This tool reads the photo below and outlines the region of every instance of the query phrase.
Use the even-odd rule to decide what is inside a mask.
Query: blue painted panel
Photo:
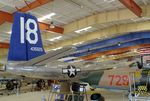
[[[105,40],[92,43],[77,47],[77,51],[90,49],[93,48],[100,47],[104,47],[110,45],[120,43],[118,42],[122,43],[134,40],[146,38],[150,38],[150,32],[148,31],[146,32],[137,32],[131,33],[124,35],[109,39],[107,39]]]
[[[133,46],[141,44],[150,44],[150,38],[146,38],[144,39],[140,39],[132,41],[126,42],[121,44],[120,46],[116,44],[116,45],[109,46],[107,47],[99,48],[91,50],[87,50],[83,52],[79,53],[77,53],[69,55],[70,56],[78,57],[85,56],[89,54],[94,54],[94,53],[107,51],[116,49],[123,48],[131,46]]]

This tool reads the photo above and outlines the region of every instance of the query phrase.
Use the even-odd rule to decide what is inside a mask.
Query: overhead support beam
[[[41,30],[45,30],[54,32],[62,34],[64,30],[64,29],[58,26],[55,26],[55,28],[50,28],[50,24],[46,24],[46,23],[39,22],[39,26]],[[12,23],[13,21],[13,14],[8,13],[6,12],[0,11],[0,25],[6,22]]]
[[[142,10],[140,6],[133,0],[118,0],[129,9],[135,14],[139,17],[143,16],[142,15]]]
[[[8,22],[12,22],[13,20],[13,15],[9,13],[1,11],[0,12],[0,25],[6,22],[7,21]]]
[[[26,6],[23,6],[25,7],[18,9],[17,7],[18,11],[25,12],[26,12],[33,9],[43,5],[50,2],[55,1],[53,0],[37,0],[29,4],[27,4],[26,0],[25,3],[26,1]],[[64,29],[62,27],[56,26],[54,27],[56,28],[50,28],[50,24],[46,24],[46,23],[39,22],[39,26],[41,30],[45,30],[50,31],[57,33],[63,34]],[[0,25],[1,25],[6,22],[12,23],[13,21],[13,14],[8,13],[3,11],[0,11]]]
[[[41,30],[45,30],[54,32],[58,33],[63,34],[64,29],[62,27],[56,26],[54,27],[56,28],[50,28],[50,24],[46,24],[46,23],[39,22],[39,26]]]
[[[5,49],[9,48],[9,44],[7,43],[0,42],[0,48],[5,48]]]
[[[22,8],[18,9],[18,10],[22,12],[26,12],[33,9],[48,3],[53,1],[55,0],[36,0],[33,2],[29,4],[28,3],[28,2],[24,0],[24,1],[26,4],[27,5]]]

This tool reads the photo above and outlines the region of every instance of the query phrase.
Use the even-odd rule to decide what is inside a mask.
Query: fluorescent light
[[[51,49],[55,51],[62,48],[63,47],[57,47],[59,48]]]
[[[106,35],[103,37],[107,38],[109,36]]]
[[[135,22],[138,21],[138,20],[139,19],[135,18],[130,19]]]
[[[85,41],[82,41],[77,43],[71,44],[74,45],[78,45],[83,43]]]
[[[132,20],[134,22],[145,20],[149,20],[150,18],[144,17],[140,17],[142,18],[133,18],[129,20]]]
[[[58,40],[63,37],[61,36],[60,36],[50,39],[47,40],[52,41]]]
[[[107,56],[103,55],[102,54],[101,58],[105,58]]]
[[[52,12],[54,13],[51,13],[42,17],[38,18],[38,21],[42,21],[47,19],[51,19],[52,17],[56,15],[56,13]]]
[[[131,51],[135,53],[139,52],[138,51],[137,49],[132,49]]]
[[[104,0],[104,2],[106,2],[110,3],[116,1],[114,0]]]
[[[6,33],[10,34],[13,33],[11,32],[13,31],[10,31]]]
[[[113,69],[116,69],[118,67],[113,67]]]
[[[77,33],[79,33],[83,31],[87,31],[87,30],[92,28],[92,26],[88,26],[90,27],[85,27],[85,28],[74,31]]]

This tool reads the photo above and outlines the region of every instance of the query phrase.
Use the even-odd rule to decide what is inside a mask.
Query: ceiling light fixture
[[[110,55],[110,57],[114,57],[114,55]]]
[[[107,56],[103,55],[102,54],[101,58],[105,58]]]
[[[136,18],[131,18],[133,19],[129,19],[132,20],[134,22],[138,21],[138,19]]]
[[[47,40],[52,41],[58,40],[63,37],[61,36],[60,36],[50,39]]]
[[[59,47],[57,48],[51,49],[55,51],[62,48],[63,47]]]
[[[52,12],[54,13],[51,13],[42,17],[38,18],[38,21],[43,21],[47,19],[51,19],[52,17],[56,15],[56,13]]]
[[[131,18],[130,20],[134,22],[146,20],[150,20],[150,18],[148,17],[143,17],[139,18]]]
[[[139,52],[138,51],[137,49],[132,49],[131,51],[135,53]]]
[[[106,35],[104,35],[104,38],[108,38],[108,36]]]
[[[55,28],[54,23],[52,21],[50,24],[50,28]]]
[[[13,31],[10,31],[6,33],[10,34],[13,33],[11,32]]]
[[[113,67],[113,69],[116,69],[118,67]]]
[[[77,43],[71,44],[74,45],[78,45],[83,43],[85,41],[82,41]]]
[[[76,33],[80,33],[84,31],[86,31],[92,28],[92,26],[88,26],[90,27],[86,27],[75,31]]]
[[[121,46],[121,44],[122,43],[118,42],[118,46]]]
[[[110,3],[116,1],[114,0],[104,0],[104,2],[106,2]]]

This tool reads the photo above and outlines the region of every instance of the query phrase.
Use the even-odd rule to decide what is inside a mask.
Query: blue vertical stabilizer
[[[30,14],[23,13],[17,12],[16,12],[14,16],[14,19],[12,27],[12,32],[10,41],[10,45],[8,55],[8,61],[27,61],[31,59],[42,55],[46,53],[45,52],[43,48],[42,40],[41,39],[41,35],[37,19],[36,17]]]

